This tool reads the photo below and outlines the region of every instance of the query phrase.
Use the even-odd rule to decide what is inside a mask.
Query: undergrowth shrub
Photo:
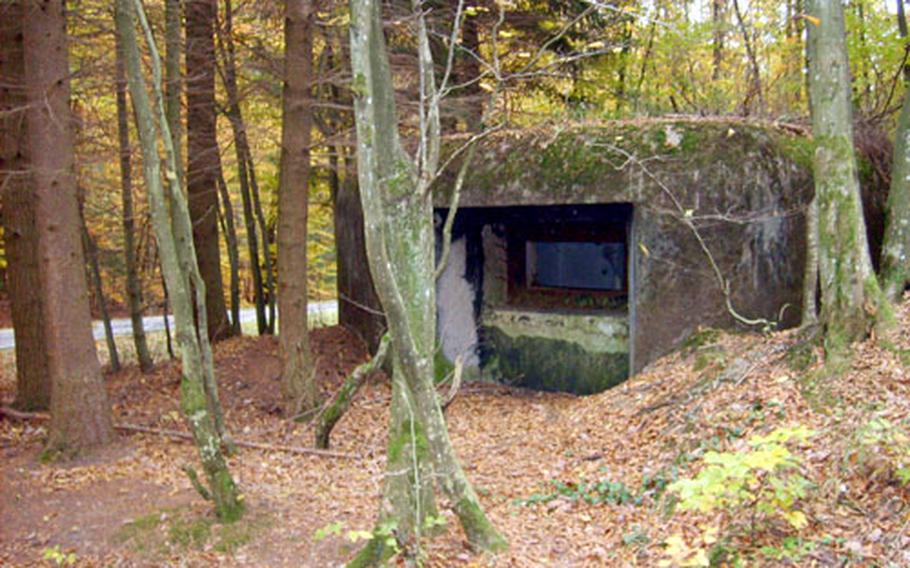
[[[754,546],[758,536],[775,525],[782,525],[797,533],[808,525],[808,518],[799,507],[812,485],[801,473],[802,457],[791,452],[790,447],[807,441],[815,433],[802,426],[775,429],[766,436],[756,435],[749,439],[745,450],[726,452],[709,451],[701,458],[705,466],[694,476],[677,480],[666,487],[669,494],[677,499],[676,510],[712,514],[715,524],[700,526],[701,534],[696,540],[687,542],[682,536],[674,535],[665,540],[666,566],[708,566],[712,559],[737,558]],[[769,553],[787,549],[766,547]],[[749,537],[744,543],[740,542],[743,536]]]
[[[910,486],[910,436],[902,426],[881,417],[874,417],[856,431],[845,453],[845,463],[848,469],[851,469],[869,482],[896,483],[904,487]]]

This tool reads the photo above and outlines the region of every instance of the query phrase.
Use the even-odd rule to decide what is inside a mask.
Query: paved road
[[[337,311],[337,301],[314,302],[309,304],[309,312],[311,316],[332,314]],[[126,318],[112,319],[112,328],[115,336],[131,335],[132,331],[131,319]],[[148,332],[164,331],[164,316],[148,316],[143,318],[144,330]],[[11,328],[0,329],[0,350],[6,350],[13,349],[15,345],[14,333]],[[240,315],[241,323],[253,322],[256,318],[255,308],[246,308],[241,310]],[[94,321],[93,326],[93,332],[96,340],[104,340],[104,329],[101,321]],[[172,329],[174,322],[171,314],[168,321]]]

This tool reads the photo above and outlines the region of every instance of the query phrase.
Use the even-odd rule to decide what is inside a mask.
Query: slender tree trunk
[[[279,336],[280,354],[282,365],[282,388],[286,414],[295,416],[316,406],[318,393],[313,372],[308,332],[307,233],[311,133],[313,124],[311,91],[313,44],[312,18],[314,7],[309,0],[287,0],[285,18],[285,43],[281,162],[278,201],[278,305],[281,324]]]
[[[230,335],[230,325],[228,321],[222,280],[217,215],[218,206],[217,177],[218,149],[215,126],[214,69],[214,26],[216,7],[215,0],[186,0],[185,4],[187,117],[188,149],[187,192],[193,229],[193,240],[201,274],[205,285],[205,308],[210,340],[220,340]]]
[[[751,79],[750,95],[746,97],[746,102],[753,96],[756,98],[758,106],[758,114],[763,115],[765,111],[765,104],[760,69],[756,52],[754,48],[752,39],[747,28],[740,8],[738,0],[733,0],[733,4],[734,10],[746,50],[751,69],[750,73]],[[749,111],[749,105],[744,101],[744,114],[748,115]]]
[[[119,37],[115,33],[116,51],[116,97],[120,169],[121,175],[122,222],[124,233],[124,252],[126,271],[126,294],[132,329],[132,334],[138,362],[142,371],[147,372],[153,368],[153,362],[148,347],[142,317],[142,291],[136,259],[135,234],[132,186],[132,167],[126,92],[126,80],[123,67],[122,50],[119,44]]]
[[[230,275],[230,304],[232,335],[237,336],[242,335],[240,317],[239,254],[233,208],[232,204],[221,166],[219,163],[218,186],[221,202],[221,208],[218,213],[222,231],[225,237],[225,243],[229,259]]]
[[[52,383],[51,412],[47,446],[50,451],[72,452],[110,442],[113,438],[110,410],[94,343],[81,241],[73,149],[72,121],[69,103],[69,74],[67,38],[63,3],[56,0],[37,0],[26,4],[23,21],[24,65],[29,106],[27,112],[27,135],[34,187],[35,218],[38,234],[38,254],[45,326],[45,343],[48,355],[48,370]]]
[[[176,358],[174,350],[169,316],[170,308],[169,296],[162,266],[161,271],[161,280],[163,295],[163,314],[162,312],[166,341],[166,348],[170,359],[173,360]]]
[[[182,16],[183,0],[165,0],[165,70],[166,110],[167,120],[173,141],[178,178],[182,180],[186,179],[183,157],[183,130],[181,117],[182,113],[181,104],[183,78],[182,80],[181,59],[183,43],[183,20]]]
[[[276,305],[277,296],[274,279],[274,272],[271,253],[271,235],[260,199],[260,191],[252,164],[252,158],[248,153],[247,158],[247,169],[249,173],[250,187],[254,210],[262,238],[263,250],[263,261],[265,273],[266,290],[268,309],[268,321],[267,332],[271,334],[275,333]]]
[[[388,352],[389,340],[388,335],[384,335],[376,352],[370,360],[358,366],[345,380],[343,384],[325,407],[316,418],[315,439],[316,448],[329,449],[331,431],[348,409],[361,385],[368,375],[383,366]]]
[[[267,301],[264,289],[257,231],[257,223],[250,184],[250,177],[255,175],[240,104],[236,73],[236,64],[233,35],[232,0],[224,0],[225,13],[224,30],[219,29],[217,34],[223,64],[221,75],[228,101],[225,112],[232,129],[237,163],[238,175],[247,239],[247,244],[253,287],[257,319],[257,327],[260,335],[268,332],[270,327],[266,310]]]
[[[103,327],[105,334],[105,340],[109,355],[110,366],[113,372],[119,372],[121,368],[120,359],[113,332],[110,316],[104,291],[99,262],[97,255],[97,245],[89,232],[83,215],[81,213],[80,220],[83,249],[87,260],[89,275],[91,279],[95,297],[98,303],[98,308],[101,314]]]
[[[896,129],[890,188],[888,193],[886,228],[882,250],[881,277],[884,294],[892,301],[899,301],[910,278],[910,90],[905,95],[903,106]]]
[[[907,41],[908,33],[908,28],[904,4],[904,0],[896,0],[897,7],[896,10],[896,15],[899,33],[900,37],[903,39],[905,51],[906,50],[910,49],[910,45]],[[910,66],[905,64],[903,68],[903,72],[905,87],[910,86]]]
[[[387,318],[394,353],[393,400],[388,457],[389,466],[380,518],[392,517],[406,546],[419,541],[424,500],[409,497],[421,494],[428,480],[422,473],[428,464],[432,467],[432,483],[448,497],[471,545],[484,550],[500,550],[508,545],[489,522],[455,455],[433,383],[435,335],[434,239],[432,203],[424,176],[434,170],[438,157],[439,129],[438,106],[433,104],[435,87],[424,18],[418,13],[418,47],[421,64],[421,102],[430,104],[421,116],[428,128],[419,153],[420,173],[416,172],[399,139],[393,87],[378,0],[351,0],[350,36],[357,132],[358,171],[366,230],[366,242],[370,269]],[[383,539],[374,539],[354,564],[382,561]],[[401,465],[406,465],[409,476],[401,475]]]
[[[243,513],[243,501],[227,467],[221,447],[224,440],[223,424],[219,426],[220,406],[218,402],[210,342],[206,333],[205,287],[198,266],[192,241],[192,227],[187,201],[181,189],[174,148],[166,119],[161,84],[160,62],[152,34],[139,0],[118,0],[116,22],[123,46],[127,73],[143,155],[144,175],[149,194],[150,211],[159,247],[163,273],[173,300],[177,340],[180,349],[183,375],[181,383],[181,407],[192,431],[195,444],[199,450],[208,488],[203,487],[192,470],[187,470],[193,483],[203,496],[212,500],[218,517],[227,522],[238,519]],[[155,111],[149,98],[142,74],[139,49],[134,27],[134,16],[139,18],[149,48],[152,67]],[[159,135],[155,120],[156,115],[163,131],[161,135],[166,156],[168,187],[167,193],[161,181],[160,162],[157,147]]]
[[[804,327],[814,325],[818,320],[817,306],[818,300],[817,293],[818,287],[819,253],[818,202],[814,197],[808,207],[806,214],[806,259],[803,289],[803,300],[801,325]]]
[[[657,22],[653,20],[649,28],[648,39],[644,52],[641,58],[641,65],[635,91],[635,103],[634,108],[637,113],[640,109],[642,94],[642,89],[647,73],[648,68],[651,63],[651,57],[653,50],[653,46],[656,33]]]
[[[826,345],[830,353],[840,351],[853,341],[865,337],[878,316],[880,323],[888,319],[889,308],[872,270],[861,202],[853,140],[849,72],[846,49],[843,7],[839,0],[811,0],[808,4],[813,23],[809,28],[809,75],[813,131],[816,148],[813,166],[819,217],[819,274],[822,296],[821,320],[826,327]]]
[[[712,22],[713,26],[712,49],[712,80],[716,81],[720,78],[723,59],[724,43],[726,33],[725,10],[726,0],[712,0]]]
[[[29,168],[25,107],[28,102],[25,86],[22,29],[25,0],[12,0],[0,4],[0,78],[0,146],[0,183],[2,202],[3,242],[7,263],[6,282],[15,336],[15,349],[17,384],[15,406],[26,411],[45,410],[49,407],[51,389],[44,338],[40,277],[38,258],[38,237],[35,216],[33,190]]]

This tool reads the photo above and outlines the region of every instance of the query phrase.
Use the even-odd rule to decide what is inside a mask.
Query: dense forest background
[[[806,125],[808,114],[804,29],[809,24],[801,1],[730,0],[622,2],[600,3],[595,1],[491,2],[481,0],[467,5],[463,40],[482,60],[460,53],[459,70],[468,82],[453,92],[446,106],[449,131],[458,130],[467,113],[480,111],[484,89],[504,88],[487,120],[522,126],[569,120],[629,119],[670,114],[735,116]],[[217,137],[221,171],[230,199],[220,205],[235,208],[240,294],[245,305],[256,301],[252,265],[267,269],[264,257],[252,260],[246,243],[249,230],[268,238],[271,269],[275,271],[278,168],[280,154],[283,10],[272,2],[227,2],[219,3],[215,31]],[[68,25],[71,38],[72,104],[78,122],[75,150],[85,221],[95,245],[106,299],[115,313],[126,313],[126,284],[117,120],[114,28],[109,3],[82,1],[68,4]],[[315,99],[308,250],[310,295],[315,301],[335,296],[333,229],[333,190],[338,164],[351,159],[353,142],[345,5],[321,1],[313,26],[314,41],[312,95]],[[852,0],[845,10],[858,143],[887,163],[862,162],[886,176],[890,136],[905,87],[901,73],[907,54],[895,2]],[[135,250],[146,310],[161,311],[163,297],[145,195],[138,177],[135,181]],[[415,63],[406,18],[407,6],[390,3],[400,14],[387,22],[402,101],[413,101]],[[264,223],[245,217],[257,213],[243,210],[236,136],[232,120],[247,134],[250,166],[256,179]],[[147,2],[150,23],[164,46],[164,2]],[[230,288],[228,242],[220,241],[225,291]],[[484,65],[498,57],[505,81],[499,84]],[[445,2],[433,10],[441,22],[447,19]],[[133,146],[134,171],[141,171],[141,156]],[[99,315],[99,297],[93,292],[93,313]]]
[[[739,565],[740,561],[797,564],[910,563],[910,47],[903,0],[5,0],[0,4],[1,322],[16,329],[15,353],[0,353],[0,562],[200,561],[202,564],[242,558],[256,565],[332,564],[354,555],[348,566],[492,561],[529,565],[566,556],[575,564]],[[799,217],[800,234],[784,252],[803,278],[790,278],[802,305],[784,305],[777,316],[749,318],[738,312],[732,283],[703,237],[703,222],[743,221],[728,211],[703,212],[679,198],[639,155],[608,148],[662,190],[635,203],[677,220],[695,245],[730,332],[691,325],[632,378],[589,398],[523,389],[500,378],[463,385],[464,355],[441,358],[436,295],[453,243],[454,216],[474,151],[495,132],[556,133],[570,125],[657,119],[711,123],[717,140],[744,123],[786,134],[787,160],[813,178],[814,194],[789,213]],[[309,302],[339,298],[337,280],[358,280],[375,297],[358,308],[383,321],[374,339],[339,325],[314,330]],[[343,275],[335,242],[356,235],[363,264]],[[174,314],[164,319],[168,358],[156,330],[152,357],[143,330],[143,314]],[[119,358],[110,317],[129,314],[133,345]],[[624,286],[601,290],[630,303],[622,325],[634,326],[640,298]],[[541,160],[546,173],[572,173],[575,163]],[[793,307],[802,323],[782,331],[783,311]],[[255,307],[255,325],[240,326],[240,308]],[[106,345],[102,348],[91,320],[106,321]],[[345,199],[363,225],[337,213]],[[451,181],[446,214],[434,207]]]

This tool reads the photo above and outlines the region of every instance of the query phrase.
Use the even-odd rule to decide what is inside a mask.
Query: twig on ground
[[[235,446],[268,451],[276,451],[300,455],[313,455],[317,456],[344,459],[363,459],[360,455],[313,448],[270,444],[248,441],[235,440]],[[114,427],[118,430],[130,432],[148,433],[185,441],[193,441],[191,433],[175,430],[163,429],[132,424],[115,424]],[[46,420],[50,417],[44,413],[23,412],[4,406],[0,408],[0,414],[16,420]]]

